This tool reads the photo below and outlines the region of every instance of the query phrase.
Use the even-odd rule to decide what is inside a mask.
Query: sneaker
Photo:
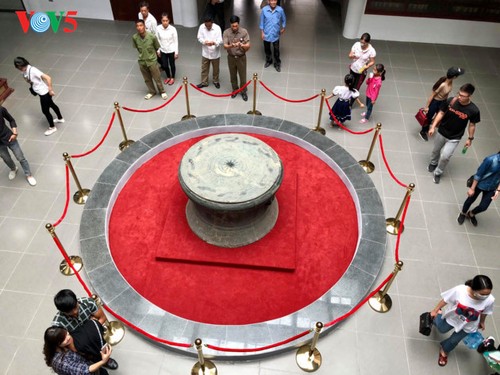
[[[478,226],[478,222],[475,216],[476,215],[471,215],[470,211],[469,213],[468,211],[468,217],[473,226],[476,227]]]
[[[165,93],[161,93],[161,96],[163,100],[166,100],[168,97],[169,96]]]
[[[436,184],[439,184],[440,182],[440,175],[438,175],[434,174],[433,178],[433,182]]]
[[[9,175],[8,176],[9,180],[13,180],[16,177],[18,169],[19,168],[15,167],[15,170],[13,170],[9,171]]]
[[[55,127],[50,127],[44,132],[45,136],[49,136],[56,132],[57,130],[58,129],[54,126]]]
[[[53,119],[53,122],[56,123],[65,123],[65,119],[63,118],[59,119],[55,118],[57,119]]]
[[[464,223],[466,216],[466,215],[461,212],[460,212],[457,219],[458,224],[461,225]]]
[[[368,122],[368,120],[364,118],[359,121],[361,124],[364,124]]]
[[[35,178],[32,176],[27,176],[26,178],[28,182],[31,186],[35,186],[37,182]]]
[[[361,118],[362,116],[363,118],[366,116],[366,112],[362,112],[361,114]]]
[[[427,170],[432,173],[437,167],[437,165],[435,165],[429,164]]]
[[[149,93],[145,95],[144,99],[147,100],[151,99],[154,95],[154,94]]]
[[[420,131],[419,134],[420,138],[426,142],[428,141],[428,136],[426,132],[422,131]]]

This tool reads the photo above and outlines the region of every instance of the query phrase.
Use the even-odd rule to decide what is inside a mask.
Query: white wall
[[[418,18],[387,16],[363,15],[360,24],[356,38],[360,36],[363,32],[369,32],[373,39],[400,41],[409,41],[429,43],[465,45],[487,47],[500,47],[500,23],[479,22],[428,18]]]
[[[76,17],[79,18],[90,18],[95,19],[114,20],[111,5],[109,0],[55,0],[51,1],[45,0],[22,0],[27,11],[43,12],[46,11],[63,11],[76,10],[78,13]],[[122,0],[126,2],[131,0]]]

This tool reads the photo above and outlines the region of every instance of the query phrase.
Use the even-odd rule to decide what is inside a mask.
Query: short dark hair
[[[145,23],[143,19],[137,19],[135,22],[136,26],[138,23],[141,23],[145,25]]]
[[[475,90],[475,86],[469,83],[465,83],[460,87],[459,91],[462,91],[467,93],[472,96]]]
[[[14,65],[16,68],[20,68],[25,67],[29,65],[29,62],[23,57],[19,57],[19,56],[14,59]]]
[[[149,3],[146,1],[141,1],[139,4],[139,8],[146,7],[149,9]]]
[[[493,285],[491,280],[488,276],[484,275],[476,275],[474,278],[465,282],[465,285],[469,286],[473,291],[479,291],[485,289],[493,289]]]
[[[360,40],[364,40],[366,43],[370,43],[371,39],[371,37],[369,33],[363,33],[360,38]]]
[[[203,20],[204,24],[206,22],[213,22],[214,20],[213,21],[213,16],[209,13],[208,13],[204,15]]]
[[[240,23],[240,18],[238,16],[234,15],[232,15],[229,19],[230,24],[235,23]]]
[[[68,313],[72,310],[77,306],[77,298],[74,292],[68,289],[63,289],[56,294],[54,298],[54,303],[56,307],[59,311],[64,313]]]
[[[163,12],[161,15],[161,19],[164,17],[168,17],[166,18],[170,19],[169,14],[167,12]]]

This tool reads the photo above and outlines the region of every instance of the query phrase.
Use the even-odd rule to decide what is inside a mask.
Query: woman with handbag
[[[442,298],[437,305],[430,313],[434,320],[434,324],[441,333],[445,333],[453,329],[451,336],[440,342],[440,346],[438,362],[439,366],[446,366],[448,359],[448,354],[470,333],[476,332],[479,328],[484,330],[486,316],[492,314],[495,300],[491,293],[493,287],[490,277],[483,275],[477,275],[472,279],[465,282],[465,285],[459,285],[442,293]]]
[[[433,119],[436,113],[438,112],[441,105],[447,98],[452,89],[454,79],[465,73],[464,69],[452,67],[448,69],[446,76],[439,78],[437,82],[433,85],[431,94],[428,99],[425,108],[422,109],[426,114],[426,125],[423,125],[419,135],[424,141],[428,141],[428,132]]]
[[[100,345],[100,341],[93,340],[77,343],[65,328],[57,327],[50,327],[45,331],[44,338],[44,346],[43,351],[46,364],[53,369],[56,374],[61,375],[83,375],[92,374],[107,375],[108,373],[103,367],[108,361],[112,353],[112,349],[109,345],[105,344],[98,349],[100,353],[100,357],[89,360],[87,355],[81,353],[80,345],[86,348],[89,346],[93,347]],[[90,329],[92,327],[86,326]]]
[[[35,67],[31,66],[25,58],[21,57],[16,57],[14,60],[14,66],[23,73],[24,78],[31,86],[30,91],[34,96],[38,95],[40,98],[41,109],[49,124],[49,128],[44,133],[47,137],[58,131],[54,124],[55,123],[64,123],[65,121],[58,106],[54,103],[52,98],[55,94],[52,85],[52,80],[50,76],[42,72]],[[54,111],[57,117],[55,120],[50,112],[50,108]]]
[[[465,201],[457,219],[458,222],[461,226],[467,217],[475,227],[478,225],[476,215],[487,210],[492,201],[493,200],[497,199],[500,194],[500,151],[497,153],[486,157],[481,164],[473,177],[472,183],[467,192],[468,197]],[[480,204],[470,211],[468,210],[481,193],[482,196]]]
[[[354,89],[359,90],[366,77],[368,69],[375,64],[376,51],[370,43],[371,37],[369,33],[363,33],[360,38],[360,40],[353,45],[350,52],[348,56],[352,61],[350,65],[350,73],[355,77],[354,85]]]

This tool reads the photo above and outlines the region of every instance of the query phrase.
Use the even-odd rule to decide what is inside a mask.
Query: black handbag
[[[466,185],[469,189],[472,185],[474,180],[474,175],[473,175],[469,177],[466,182]]]
[[[419,331],[422,335],[429,336],[431,332],[433,321],[433,319],[430,313],[431,312],[425,312],[420,315],[419,327]]]
[[[29,88],[30,93],[34,96],[35,96],[39,95],[34,91],[32,84],[31,84]]]

